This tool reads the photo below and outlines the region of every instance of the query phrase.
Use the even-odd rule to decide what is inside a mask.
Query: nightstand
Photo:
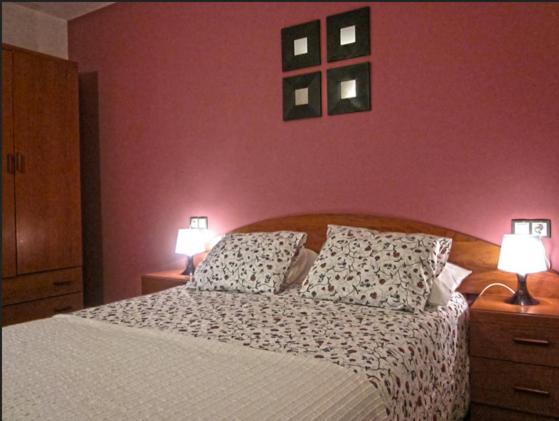
[[[142,285],[142,294],[148,294],[158,292],[170,288],[186,284],[190,280],[189,276],[181,274],[183,268],[174,270],[152,273],[141,275]]]
[[[505,303],[506,297],[488,294],[478,298],[471,308],[469,334],[470,344],[471,420],[504,420],[511,421],[550,420],[559,418],[559,299],[537,297],[541,304],[533,306],[518,306]]]

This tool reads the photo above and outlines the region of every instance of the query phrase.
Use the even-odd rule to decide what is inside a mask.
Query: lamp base
[[[518,286],[517,290],[514,295],[510,298],[505,301],[510,304],[526,306],[529,305],[535,305],[539,304],[539,301],[531,296],[527,288],[526,281],[526,275],[517,274]]]
[[[187,275],[191,277],[193,276],[195,268],[194,265],[193,260],[193,256],[187,256],[187,261],[185,270],[180,274],[183,275]]]

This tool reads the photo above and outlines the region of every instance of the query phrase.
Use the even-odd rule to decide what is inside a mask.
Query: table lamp
[[[188,228],[186,229],[179,229],[177,239],[175,253],[185,255],[187,256],[187,261],[185,270],[180,274],[192,276],[195,269],[193,260],[193,256],[206,250],[206,230],[193,228]]]
[[[538,300],[534,299],[528,291],[526,282],[527,274],[544,271],[548,269],[543,244],[540,238],[535,236],[507,234],[503,236],[498,264],[498,269],[503,271],[516,273],[518,281],[518,286],[514,295],[506,301],[511,304],[522,305],[534,305],[539,303]]]

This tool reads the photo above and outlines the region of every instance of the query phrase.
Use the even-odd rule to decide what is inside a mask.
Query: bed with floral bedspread
[[[303,298],[295,287],[276,295],[251,294],[230,292],[202,291],[186,287],[177,287],[165,291],[80,311],[77,316],[129,327],[147,328],[269,351],[328,361],[352,371],[358,376],[365,376],[382,402],[374,419],[401,420],[461,420],[465,415],[469,399],[467,342],[466,337],[468,310],[467,302],[460,293],[454,293],[448,305],[443,307],[428,307],[423,311],[414,313]]]

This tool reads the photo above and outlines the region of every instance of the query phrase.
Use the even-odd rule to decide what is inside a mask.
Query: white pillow
[[[442,306],[446,306],[452,294],[460,285],[464,279],[473,272],[454,264],[447,262],[440,275],[435,280],[432,287],[428,301],[429,305]]]
[[[304,279],[312,266],[318,255],[317,253],[312,250],[306,248],[302,248],[294,260],[289,269],[284,283],[284,287],[288,286],[295,283],[301,284]]]

